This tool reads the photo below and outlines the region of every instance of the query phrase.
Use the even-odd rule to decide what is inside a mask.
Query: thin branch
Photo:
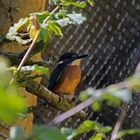
[[[93,102],[96,98],[92,96],[93,97],[91,97],[83,102],[79,104],[73,108],[62,114],[56,117],[51,121],[49,125],[54,125],[60,123],[66,119],[81,111],[83,111],[81,110],[87,107],[93,103]]]
[[[66,112],[61,114],[54,118],[51,122],[51,124],[55,124],[59,123],[72,116],[78,112],[92,104],[98,97],[98,96],[95,97],[94,95],[100,95],[98,94],[102,95],[108,93],[108,88],[112,87],[111,86],[116,88],[119,89],[117,90],[126,88],[130,90],[131,90],[136,86],[134,85],[138,86],[137,85],[140,81],[140,80],[134,83],[133,81],[133,86],[130,85],[130,81],[128,78],[128,80],[121,82],[117,84],[112,85],[103,89],[99,89],[92,92],[94,92],[93,95],[94,96],[92,96],[88,99],[82,102],[78,105],[74,107]],[[121,118],[124,118],[125,114],[122,114]],[[124,113],[123,111],[122,113]],[[135,78],[135,75],[134,76]]]
[[[110,140],[117,140],[117,138],[119,131],[121,128],[124,122],[125,118],[127,114],[128,108],[128,104],[126,104],[124,103],[122,107],[122,111],[120,116],[114,127],[113,131],[112,132]]]
[[[38,38],[39,34],[39,33],[38,31],[31,45],[24,56],[19,65],[17,69],[18,72],[25,63],[33,48]]]
[[[39,30],[36,34],[34,39],[31,45],[24,56],[19,65],[17,69],[17,73],[25,63],[28,58],[28,56],[29,56],[31,52],[34,47],[34,46],[36,43],[39,36],[40,31]],[[51,13],[50,16],[49,16],[45,19],[44,23],[48,23],[47,22],[51,16],[53,13],[54,15],[54,11],[55,13],[59,8],[61,6],[57,6]],[[11,85],[14,80],[13,77],[10,82]]]
[[[24,64],[31,52],[39,36],[39,33],[41,32],[37,32],[35,37],[31,45],[24,56],[17,69],[18,72],[20,69]],[[51,15],[59,9],[59,6],[57,6],[51,13]],[[51,16],[49,16],[45,19],[44,23],[48,23],[47,22]]]

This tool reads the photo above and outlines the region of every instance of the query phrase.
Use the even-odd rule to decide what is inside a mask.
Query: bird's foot
[[[70,103],[72,103],[74,98],[74,95],[71,95],[58,93],[58,94],[61,98],[66,100]]]

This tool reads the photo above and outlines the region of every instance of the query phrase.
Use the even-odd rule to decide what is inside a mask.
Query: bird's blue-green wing
[[[60,64],[55,68],[50,77],[49,82],[48,89],[51,90],[52,90],[57,81],[59,80],[62,73],[66,65],[63,63],[61,64]]]

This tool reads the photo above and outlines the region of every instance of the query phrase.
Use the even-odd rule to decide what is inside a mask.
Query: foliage
[[[67,139],[69,140],[83,133],[86,133],[92,131],[96,134],[93,134],[96,136],[93,136],[89,139],[93,139],[93,137],[96,138],[96,137],[100,137],[102,139],[103,136],[104,138],[105,134],[106,133],[110,132],[112,128],[108,126],[106,127],[103,126],[97,122],[95,121],[87,120],[83,122],[77,129],[73,130],[67,128],[63,128],[62,131],[63,134],[67,135]]]
[[[91,96],[95,97],[95,100],[92,105],[92,109],[95,111],[97,111],[101,109],[101,103],[104,101],[106,101],[108,105],[114,105],[119,106],[121,105],[121,101],[124,102],[128,103],[132,100],[132,96],[131,92],[127,89],[120,89],[114,86],[110,86],[105,89],[101,90],[96,90],[92,88],[89,88],[81,92],[79,97],[81,101],[82,100],[85,100]]]
[[[0,96],[1,94],[0,99],[0,120],[5,121],[9,123],[10,123],[16,120],[16,118],[26,112],[26,104],[24,98],[18,93],[16,85],[9,85],[11,77],[10,73],[7,70],[8,66],[6,61],[4,60],[6,59],[0,58]]]
[[[72,5],[80,8],[84,8],[86,7],[86,3],[84,1],[80,2],[81,1],[68,0],[70,1],[64,0],[50,0],[50,2],[57,6],[56,9],[58,9],[58,10],[50,12],[47,11],[34,13],[30,14],[29,17],[23,18],[18,21],[20,22],[13,24],[15,25],[11,27],[8,34],[7,33],[7,38],[10,40],[14,40],[18,42],[23,45],[30,42],[30,40],[33,40],[36,34],[39,32],[38,42],[42,40],[47,44],[52,36],[52,35],[56,35],[61,36],[63,35],[61,28],[67,26],[71,24],[75,25],[79,25],[83,23],[86,19],[81,13],[78,13],[72,10],[68,10],[67,7]]]
[[[124,136],[129,135],[140,134],[140,128],[135,128],[131,129],[125,130],[120,130],[117,136],[118,139],[124,137]]]
[[[17,126],[11,127],[10,134],[10,138],[8,139],[13,140],[57,140],[55,139],[60,140],[66,140],[66,137],[62,134],[58,128],[50,127],[48,127],[41,125],[37,126],[33,126],[33,130],[32,133],[27,136],[25,136],[24,131],[23,129]]]

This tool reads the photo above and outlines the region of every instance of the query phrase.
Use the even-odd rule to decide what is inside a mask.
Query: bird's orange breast
[[[57,93],[68,94],[73,94],[75,90],[75,89],[79,83],[81,79],[81,70],[79,66],[73,65],[68,65],[65,69],[63,73],[61,74],[60,78],[56,84],[53,89],[53,92]]]

